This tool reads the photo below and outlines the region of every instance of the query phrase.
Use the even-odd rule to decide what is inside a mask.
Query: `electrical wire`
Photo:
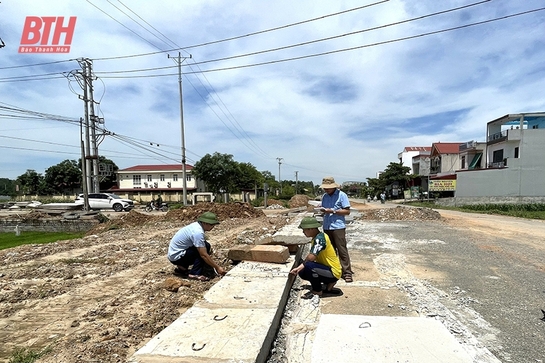
[[[404,41],[428,36],[471,27],[485,24],[507,19],[545,10],[545,7],[543,7],[500,17],[444,29],[394,39],[367,44],[353,47],[334,50],[306,55],[256,63],[244,65],[220,68],[201,70],[198,72],[186,72],[183,74],[206,73],[232,70],[269,65],[317,57],[339,53],[374,47],[382,45],[390,44]],[[154,75],[120,76],[110,76],[102,75],[103,78],[121,79],[122,78],[139,78],[158,77],[171,76],[176,74],[156,74]]]

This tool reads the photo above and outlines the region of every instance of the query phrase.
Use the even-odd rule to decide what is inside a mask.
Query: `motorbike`
[[[166,203],[161,203],[161,205],[159,207],[153,200],[146,205],[145,210],[147,212],[158,211],[167,212],[168,210],[168,204]]]

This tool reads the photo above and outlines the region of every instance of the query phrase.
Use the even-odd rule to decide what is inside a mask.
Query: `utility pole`
[[[100,192],[99,181],[98,149],[96,129],[98,123],[104,120],[97,117],[94,112],[93,83],[94,77],[92,67],[92,61],[87,58],[78,58],[77,60],[82,69],[81,71],[71,71],[66,77],[73,76],[83,90],[83,96],[79,95],[77,96],[84,101],[84,117],[80,122],[80,131],[83,136],[83,145],[84,151],[82,155],[82,165],[83,183],[82,188],[86,197],[88,192],[96,193]]]
[[[85,180],[86,188],[83,188],[86,192],[93,191],[92,177],[91,172],[92,168],[90,156],[91,152],[90,132],[89,106],[88,85],[89,84],[88,75],[89,76],[87,59],[83,58],[76,59],[80,65],[82,69],[81,75],[82,79],[82,83],[80,85],[83,91],[83,99],[80,95],[80,99],[82,98],[84,102],[84,139],[85,151],[84,156],[81,161],[82,163],[82,170],[85,169]]]
[[[278,180],[279,178],[280,188],[280,194],[282,194],[282,188],[281,177],[280,170],[281,172],[280,168],[283,158],[276,157],[278,158],[276,158],[278,161],[279,167]]]
[[[91,160],[92,166],[92,193],[100,193],[99,178],[98,151],[96,130],[97,128],[98,118],[95,114],[94,109],[93,86],[93,78],[92,61],[86,57],[85,61],[87,64],[87,82],[89,101],[89,118],[91,130],[91,153],[89,156]]]
[[[295,177],[296,181],[295,188],[295,194],[298,194],[298,171],[295,171]]]
[[[183,189],[183,205],[187,207],[187,193],[186,170],[186,161],[185,138],[184,129],[183,106],[182,79],[181,65],[184,60],[189,58],[187,57],[181,57],[181,52],[178,52],[178,56],[175,58],[167,55],[168,58],[172,58],[178,65],[178,81],[179,85],[180,105],[181,136],[181,145],[182,167]]]
[[[83,207],[84,211],[89,211],[88,193],[87,184],[87,176],[85,160],[85,149],[84,147],[85,145],[83,137],[83,118],[80,118],[80,135],[81,157],[82,179],[82,187],[84,198],[84,205]]]

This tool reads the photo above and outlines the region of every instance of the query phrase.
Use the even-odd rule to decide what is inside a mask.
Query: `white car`
[[[124,199],[115,194],[109,193],[89,193],[88,195],[89,207],[92,209],[112,209],[117,212],[125,211],[129,211],[134,208],[134,202],[129,199]],[[84,194],[79,194],[76,198],[75,203],[80,204],[84,203]]]

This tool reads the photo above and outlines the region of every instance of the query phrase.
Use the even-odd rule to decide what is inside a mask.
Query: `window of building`
[[[164,182],[165,180],[165,176],[166,175],[162,174],[160,176],[160,181]]]
[[[493,163],[498,163],[502,162],[504,158],[503,157],[503,149],[499,150],[497,150],[493,152]]]
[[[152,175],[147,175],[147,180],[148,182],[152,182]]]
[[[176,182],[178,181],[178,174],[173,174],[173,181]]]
[[[464,169],[466,168],[466,156],[462,156],[461,161],[461,168]]]
[[[519,147],[515,147],[514,150],[514,158],[519,158]]]
[[[190,182],[192,180],[192,176],[189,174],[187,174],[186,177],[186,181]]]
[[[136,186],[140,186],[141,184],[141,175],[133,175],[133,185]]]

